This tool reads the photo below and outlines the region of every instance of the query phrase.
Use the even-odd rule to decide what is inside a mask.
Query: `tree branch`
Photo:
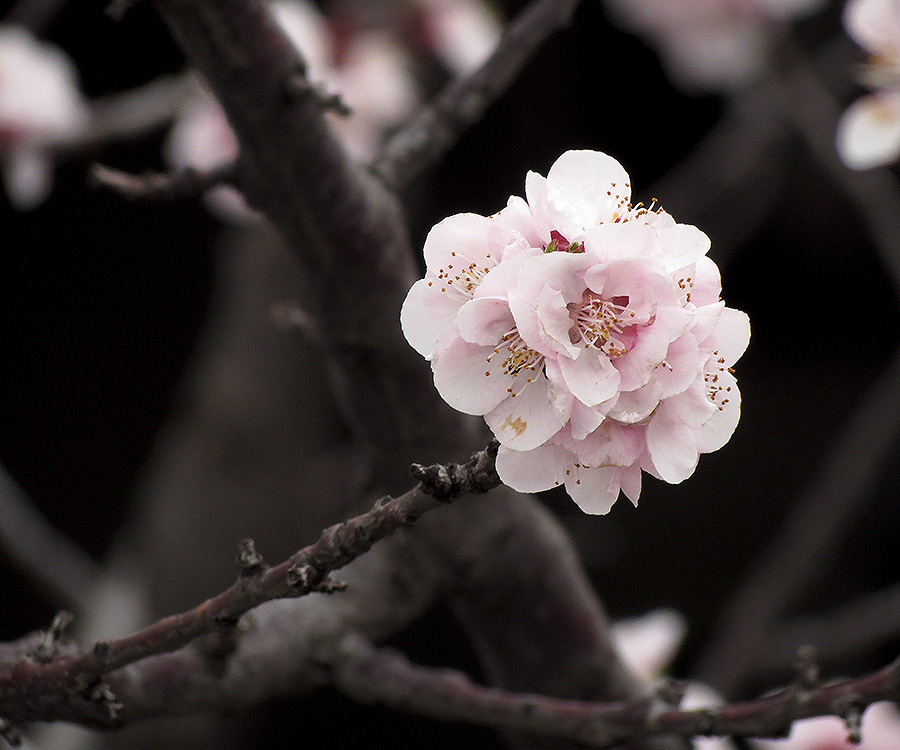
[[[202,196],[206,191],[219,185],[233,183],[235,179],[234,164],[228,164],[207,172],[200,172],[192,168],[170,173],[148,172],[138,175],[131,174],[100,164],[94,164],[91,170],[89,179],[94,185],[108,188],[131,200],[137,199],[165,201]]]
[[[464,131],[480,120],[488,107],[505,92],[537,50],[552,33],[568,25],[580,0],[533,0],[508,26],[495,51],[479,69],[466,78],[454,81],[429,105],[419,112],[412,122],[390,138],[373,161],[372,169],[386,184],[396,189],[407,185],[446,154]]]
[[[345,566],[370,549],[376,542],[413,523],[425,513],[467,492],[486,492],[500,483],[494,468],[498,444],[494,440],[486,449],[475,453],[467,464],[413,468],[423,478],[418,485],[398,498],[383,498],[367,513],[326,529],[317,541],[275,567],[265,567],[246,540],[242,543],[243,573],[234,585],[187,612],[167,617],[131,636],[96,644],[87,653],[63,654],[47,663],[26,659],[0,669],[0,701],[25,698],[62,690],[81,692],[94,685],[106,674],[149,656],[173,651],[204,635],[234,626],[240,616],[263,603],[278,599],[302,596],[313,591],[333,592],[342,588],[342,584],[329,580],[329,573]]]
[[[394,651],[376,648],[358,636],[349,636],[342,644],[334,666],[334,684],[351,697],[365,703],[387,705],[400,710],[450,721],[461,721],[494,728],[518,730],[577,741],[592,747],[609,747],[631,739],[659,735],[676,735],[684,738],[722,736],[751,737],[784,737],[794,720],[827,715],[846,717],[853,711],[861,711],[872,702],[900,698],[900,660],[867,677],[818,685],[794,685],[756,700],[728,705],[688,710],[665,707],[659,699],[604,703],[564,700],[474,685],[461,671],[417,667]]]

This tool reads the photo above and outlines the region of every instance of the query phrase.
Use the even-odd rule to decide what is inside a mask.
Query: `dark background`
[[[898,341],[898,312],[893,292],[850,202],[796,135],[787,135],[765,156],[760,181],[744,183],[713,205],[675,219],[696,223],[712,237],[712,257],[722,265],[725,300],[750,314],[754,337],[736,369],[745,407],[736,434],[725,448],[701,459],[696,475],[678,487],[647,478],[639,510],[622,500],[606,517],[585,517],[562,492],[545,498],[573,533],[596,586],[614,616],[633,616],[659,606],[674,607],[688,616],[692,632],[676,668],[688,671],[719,607],[749,562],[764,550],[780,520],[812,479],[833,436],[887,362]],[[0,198],[2,237],[0,459],[52,521],[99,560],[129,512],[132,492],[157,433],[175,403],[178,384],[205,319],[211,289],[213,249],[221,225],[197,202],[140,204],[86,186],[86,170],[95,159],[132,171],[163,167],[158,153],[166,132],[160,130],[142,139],[71,158],[58,168],[56,189],[47,204],[29,213],[16,213]],[[689,96],[672,89],[653,50],[607,23],[600,2],[584,0],[572,29],[555,35],[483,122],[466,135],[440,169],[417,185],[410,220],[418,243],[433,223],[456,211],[492,213],[523,188],[526,169],[543,172],[568,148],[594,148],[612,153],[631,174],[636,200],[649,200],[653,184],[682,160],[727,111],[727,101],[713,96]],[[112,94],[180,69],[183,59],[148,3],[140,4],[118,24],[103,15],[104,0],[70,3],[46,32],[75,58],[88,96]],[[846,533],[846,542],[796,611],[824,611],[854,595],[894,582],[900,557],[896,540],[900,513],[893,465],[871,485],[867,514]],[[0,557],[0,638],[9,639],[48,623],[55,609]],[[471,659],[441,612],[433,615],[404,641],[413,654],[447,652],[456,661]],[[800,41],[811,52],[839,31],[839,6],[797,25]],[[717,212],[741,212],[742,201],[762,195],[764,208],[746,231],[715,221]],[[359,708],[344,731],[364,733],[384,712]],[[890,648],[866,654],[845,669],[860,672],[891,656]],[[287,746],[301,729],[287,720],[270,736]],[[430,731],[428,722],[405,724],[410,733]],[[502,2],[507,17],[525,3]],[[854,93],[849,70],[840,95]]]

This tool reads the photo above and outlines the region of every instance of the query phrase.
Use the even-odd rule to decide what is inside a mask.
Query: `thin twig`
[[[200,172],[192,168],[188,168],[170,173],[146,172],[140,175],[135,175],[111,168],[101,164],[94,164],[90,173],[90,180],[94,185],[106,187],[129,199],[137,199],[167,201],[201,196],[210,189],[223,184],[234,183],[236,175],[233,163],[224,165],[207,172]]]
[[[335,685],[354,699],[449,721],[460,721],[496,728],[529,732],[578,741],[593,747],[608,747],[638,737],[657,735],[676,735],[684,738],[718,736],[755,737],[783,737],[795,720],[834,714],[845,718],[874,702],[900,698],[900,659],[870,676],[820,685],[793,685],[754,701],[690,710],[662,710],[651,700],[605,703],[565,700],[501,690],[477,685],[459,671],[415,666],[395,651],[376,648],[358,636],[346,637],[333,664]]]
[[[818,615],[799,618],[781,626],[770,636],[751,668],[751,675],[756,681],[785,670],[798,646],[804,643],[815,644],[822,664],[835,664],[885,645],[900,638],[900,582],[880,590],[860,595],[832,611]]]
[[[403,187],[448,152],[463,132],[481,119],[486,109],[505,91],[546,39],[553,33],[569,24],[580,0],[534,0],[508,26],[495,51],[479,69],[466,78],[452,82],[432,103],[424,108],[407,127],[403,128],[390,138],[373,161],[372,169],[387,184],[395,188]]]
[[[76,612],[83,608],[102,577],[101,568],[81,549],[57,530],[41,515],[32,501],[9,474],[4,467],[0,466],[0,546],[21,571],[36,581],[40,588],[57,603]]]
[[[872,479],[884,468],[900,424],[900,355],[899,349],[890,364],[860,401],[824,456],[817,476],[793,507],[773,542],[750,570],[738,591],[722,611],[710,646],[698,665],[698,678],[726,694],[735,689],[756,659],[772,625],[787,607],[822,570],[865,506]]]
[[[242,575],[234,585],[189,611],[168,617],[130,636],[96,644],[85,653],[60,655],[45,665],[26,659],[0,669],[0,700],[19,699],[66,690],[82,691],[96,684],[103,675],[146,657],[176,650],[203,635],[233,626],[240,616],[263,603],[277,599],[296,597],[315,591],[330,593],[342,588],[341,583],[329,579],[330,573],[345,566],[369,550],[374,543],[415,522],[425,513],[465,492],[483,492],[500,484],[494,468],[498,444],[492,442],[485,450],[475,453],[467,464],[446,466],[423,478],[417,486],[395,499],[382,498],[366,513],[326,529],[315,543],[299,551],[287,560],[273,567],[258,566],[257,575]],[[444,475],[453,477],[451,488],[443,480]],[[248,549],[245,540],[240,548]]]
[[[182,75],[162,77],[132,90],[95,99],[91,104],[89,125],[73,139],[60,145],[60,151],[79,153],[114,142],[132,139],[156,128],[166,125],[176,117],[188,99],[197,94],[200,86],[193,75]]]

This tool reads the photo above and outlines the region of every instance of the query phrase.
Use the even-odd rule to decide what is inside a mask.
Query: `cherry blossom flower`
[[[47,149],[69,142],[77,137],[87,123],[87,108],[78,88],[75,68],[67,56],[55,46],[35,39],[26,29],[4,25],[0,30],[0,153],[3,163],[3,175],[7,193],[14,206],[22,210],[34,208],[46,198],[51,188],[53,163]]]
[[[887,702],[870,705],[864,713],[862,719],[861,734],[862,740],[860,744],[853,744],[848,739],[848,730],[845,722],[837,717],[821,717],[794,722],[789,737],[784,740],[758,740],[753,743],[756,750],[895,750],[900,744],[900,712],[894,704]]]
[[[836,142],[839,155],[846,165],[855,169],[865,169],[892,163],[900,158],[900,0],[850,0],[844,8],[844,25],[851,37],[870,54],[870,60],[864,71],[863,82],[875,92],[864,96],[850,106],[839,121]]]
[[[491,5],[480,0],[417,0],[424,13],[428,36],[437,54],[452,73],[458,76],[468,74],[481,65],[493,51],[501,37],[502,27],[497,14]]]
[[[596,151],[568,151],[552,165],[546,178],[530,172],[526,180],[526,200],[515,197],[493,218],[468,213],[452,216],[433,227],[425,242],[426,276],[412,287],[401,312],[401,325],[410,344],[431,362],[437,391],[454,409],[483,417],[501,444],[496,467],[502,480],[517,491],[538,492],[561,484],[586,513],[606,513],[622,491],[636,504],[641,491],[641,470],[674,484],[693,474],[700,454],[717,450],[730,438],[740,415],[740,394],[730,369],[749,343],[748,316],[721,302],[719,270],[706,255],[710,240],[694,226],[678,224],[664,211],[631,205],[629,178],[617,160]]]
[[[690,90],[716,91],[740,87],[752,79],[764,66],[773,28],[779,23],[810,13],[822,5],[822,0],[606,0],[612,15],[623,27],[634,31],[659,49],[669,74],[680,85]]]

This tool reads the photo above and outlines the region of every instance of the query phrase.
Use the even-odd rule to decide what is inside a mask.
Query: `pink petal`
[[[629,466],[637,462],[645,448],[645,427],[621,424],[611,419],[606,419],[596,430],[581,441],[571,440],[563,444],[577,457],[579,463],[589,467]]]
[[[579,239],[584,242],[586,251],[602,262],[649,257],[657,240],[657,231],[645,223],[628,221],[624,223],[609,223],[587,228]]]
[[[714,342],[717,357],[721,358],[720,364],[726,368],[732,366],[744,352],[749,344],[750,334],[750,327],[749,318],[744,312],[727,307],[722,310],[710,338],[703,345]]]
[[[598,428],[605,418],[602,407],[589,407],[585,405],[578,399],[573,399],[571,410],[569,426],[571,433],[571,437],[575,440],[583,440],[585,437]]]
[[[632,424],[641,422],[649,417],[659,404],[662,387],[657,381],[651,379],[647,384],[634,390],[621,392],[615,404],[608,412],[609,417],[625,424]]]
[[[619,469],[614,467],[607,467],[586,469],[572,466],[566,480],[566,490],[583,512],[594,515],[607,514],[618,498],[620,490],[619,475]]]
[[[460,308],[460,300],[456,297],[443,294],[433,286],[433,282],[427,277],[418,281],[412,286],[402,307],[400,319],[403,332],[408,341],[414,349],[427,359],[431,359],[435,343],[440,335],[451,325]]]
[[[621,483],[621,489],[636,508],[641,493],[642,481],[642,472],[639,464],[636,463],[630,466],[619,469],[619,479]]]
[[[653,375],[654,379],[658,381],[661,387],[660,399],[666,399],[684,391],[702,375],[700,357],[696,340],[689,332],[681,336],[669,345],[664,361],[657,366]]]
[[[549,393],[548,380],[542,375],[538,375],[533,382],[524,385],[518,393],[503,400],[491,411],[485,415],[485,420],[500,442],[513,450],[526,451],[542,445],[560,430],[568,420],[568,413],[559,411],[554,405]]]
[[[467,342],[481,346],[496,347],[502,336],[513,329],[515,325],[506,299],[484,297],[471,300],[461,307],[456,317],[456,323],[461,337]]]
[[[625,213],[631,199],[630,178],[618,161],[604,153],[585,150],[564,152],[552,165],[547,176],[547,181],[563,202],[562,210],[581,227],[580,231],[605,221],[614,221],[616,213]],[[560,226],[559,231],[565,232]]]
[[[496,462],[497,472],[504,484],[519,492],[540,492],[562,484],[565,478],[565,469],[571,459],[567,451],[561,446],[549,444],[527,451],[516,451],[501,445]]]
[[[664,402],[650,421],[647,428],[647,450],[660,477],[665,481],[671,483],[679,483],[691,475],[695,470],[699,454],[693,432],[685,423],[669,412]]]
[[[434,226],[427,235],[423,251],[428,270],[433,273],[437,273],[438,269],[452,267],[451,271],[459,271],[472,262],[478,263],[478,267],[490,267],[499,262],[500,249],[492,246],[489,240],[491,222],[488,218],[472,213],[461,213],[446,218]]]
[[[676,225],[658,232],[659,248],[659,259],[670,273],[684,266],[695,262],[706,255],[710,248],[710,241],[708,236],[696,227],[685,224],[676,224]]]
[[[585,349],[577,360],[564,357],[558,358],[558,363],[566,384],[575,397],[585,405],[591,407],[597,406],[615,397],[619,389],[620,375],[607,356],[595,349]]]
[[[493,357],[494,347],[479,346],[465,341],[454,330],[440,340],[432,364],[435,385],[443,399],[452,407],[467,414],[482,415],[492,410],[508,396],[508,389],[512,387],[514,377],[503,372],[499,357]]]
[[[726,444],[735,430],[740,417],[741,396],[734,376],[726,371],[719,374],[719,384],[724,390],[717,395],[716,401],[718,405],[714,408],[710,417],[695,434],[697,448],[702,453],[709,453],[717,450]]]

